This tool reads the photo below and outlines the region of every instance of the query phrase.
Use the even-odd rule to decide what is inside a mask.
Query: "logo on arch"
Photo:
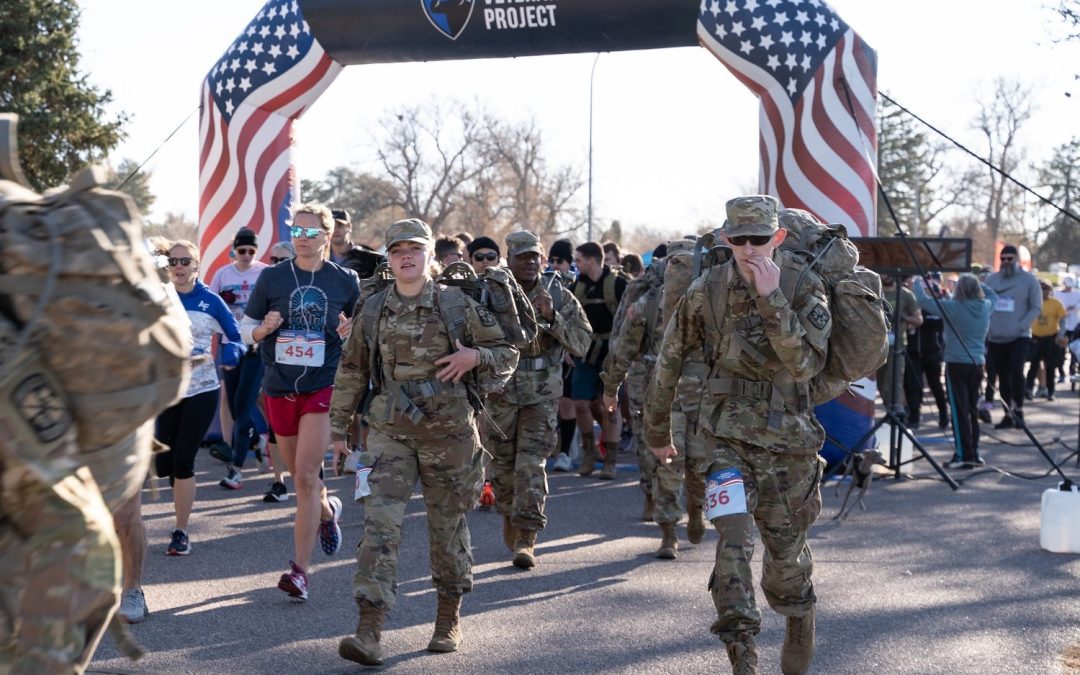
[[[456,40],[462,33],[468,24],[473,12],[476,0],[421,0],[421,4],[428,19],[436,29],[452,40]]]

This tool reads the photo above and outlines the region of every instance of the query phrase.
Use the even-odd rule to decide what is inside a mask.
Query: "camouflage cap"
[[[386,249],[388,250],[396,243],[408,241],[430,245],[433,240],[433,235],[429,226],[420,219],[413,218],[395,222],[386,229]]]
[[[721,231],[727,236],[754,235],[771,235],[779,229],[778,220],[779,203],[776,198],[769,195],[754,195],[731,199],[726,204],[727,219]]]
[[[679,255],[693,255],[697,246],[696,241],[692,241],[685,239],[679,239],[666,242],[667,250],[667,257],[671,257]]]
[[[539,237],[530,231],[520,230],[507,235],[505,241],[508,258],[527,252],[536,252],[543,257],[544,253]]]

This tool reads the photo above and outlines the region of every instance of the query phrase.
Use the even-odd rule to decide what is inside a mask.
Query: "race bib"
[[[322,332],[284,329],[279,332],[276,343],[275,361],[280,364],[313,367],[320,367],[324,364],[325,352],[325,338]]]
[[[721,516],[747,513],[747,508],[744,481],[742,476],[737,468],[729,468],[714,472],[708,478],[705,493],[705,510],[706,518],[711,521]]]
[[[1015,300],[1011,297],[999,297],[995,306],[995,312],[1006,312],[1010,313],[1014,311],[1015,305]]]

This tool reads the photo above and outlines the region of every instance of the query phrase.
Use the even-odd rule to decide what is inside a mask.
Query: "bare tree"
[[[1023,150],[1018,146],[1018,135],[1021,128],[1032,116],[1031,90],[1018,82],[997,78],[994,83],[994,90],[991,100],[979,102],[979,111],[974,120],[974,126],[982,135],[986,144],[986,159],[1006,174],[1012,174],[1018,171],[1024,156]],[[982,211],[991,241],[997,240],[1008,216],[1009,223],[1021,224],[1025,205],[1021,189],[997,171],[986,166],[983,170],[982,193]]]

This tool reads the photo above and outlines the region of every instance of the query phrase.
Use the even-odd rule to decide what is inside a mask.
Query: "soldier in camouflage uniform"
[[[544,463],[558,443],[557,420],[557,402],[562,392],[562,364],[565,351],[580,358],[587,352],[591,338],[591,328],[581,306],[555,274],[542,276],[543,252],[538,236],[529,231],[517,231],[506,237],[508,267],[535,308],[540,327],[535,341],[521,353],[516,370],[508,385],[488,398],[488,409],[495,427],[488,436],[493,455],[489,472],[494,485],[497,509],[503,517],[504,542],[514,552],[513,565],[530,570],[535,564],[535,544],[537,532],[545,526],[544,503],[548,489]]]
[[[655,258],[642,279],[631,282],[648,284],[647,288],[625,311],[623,319],[613,335],[600,377],[604,387],[603,401],[606,411],[613,414],[618,404],[618,390],[626,380],[631,422],[635,439],[639,465],[639,482],[646,498],[642,519],[650,522],[654,517],[653,483],[656,471],[656,461],[642,439],[641,410],[644,402],[645,390],[656,360],[656,351],[663,336],[660,307],[663,278],[663,264]],[[623,305],[631,298],[624,296]],[[627,294],[631,292],[629,284]]]
[[[725,642],[734,673],[756,673],[757,656],[754,637],[760,630],[760,613],[755,603],[750,566],[754,544],[751,522],[756,521],[765,549],[762,585],[769,606],[788,617],[780,667],[785,674],[806,672],[813,655],[815,597],[811,581],[812,559],[805,534],[820,512],[821,463],[817,456],[825,435],[812,410],[808,382],[824,368],[831,323],[825,284],[790,253],[775,250],[788,232],[778,228],[778,201],[766,195],[729,200],[723,237],[733,250],[732,260],[713,267],[690,285],[667,328],[645,410],[646,441],[661,463],[675,455],[667,416],[687,354],[702,347],[710,369],[698,421],[708,452],[707,512],[720,536],[709,587],[719,616],[710,629]],[[806,274],[796,298],[788,299],[778,287],[782,268]]]
[[[395,283],[367,299],[342,350],[331,406],[331,426],[334,451],[339,458],[347,455],[346,433],[360,397],[372,381],[375,391],[367,416],[370,430],[362,464],[370,469],[370,494],[364,498],[365,520],[353,590],[361,614],[355,637],[344,638],[338,647],[341,657],[367,665],[381,665],[380,633],[386,615],[396,598],[396,571],[402,522],[418,476],[427,509],[433,583],[438,593],[438,613],[429,651],[446,652],[457,650],[461,637],[460,610],[462,595],[472,589],[470,537],[465,514],[478,500],[482,477],[481,454],[475,414],[477,376],[485,379],[485,387],[507,382],[517,363],[517,351],[506,342],[494,315],[457,289],[437,286],[432,278],[433,238],[430,228],[418,219],[396,222],[387,229],[386,248]],[[463,336],[452,337],[450,326],[463,326]]]

